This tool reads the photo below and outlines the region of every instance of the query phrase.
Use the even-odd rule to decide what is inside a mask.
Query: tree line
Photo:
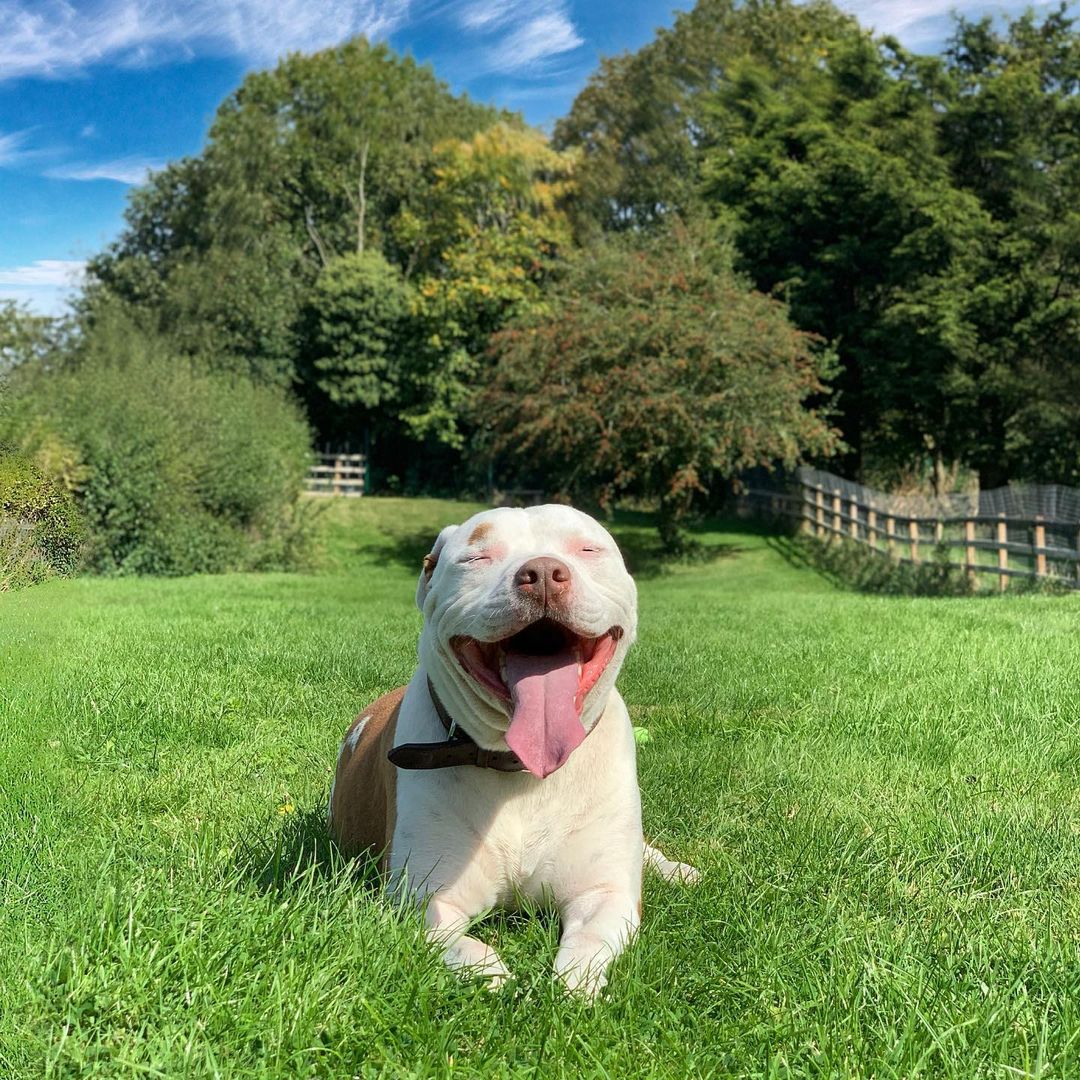
[[[452,94],[430,69],[360,39],[253,74],[220,106],[202,152],[169,165],[132,193],[121,237],[89,263],[86,285],[58,349],[125,319],[191,362],[297,396],[320,441],[368,443],[380,485],[417,490],[518,482],[604,503],[629,495],[658,500],[674,543],[680,519],[743,470],[816,460],[872,483],[922,482],[942,491],[968,472],[986,486],[1014,479],[1080,482],[1080,93],[1080,39],[1064,9],[1002,22],[958,18],[942,55],[916,55],[821,0],[701,0],[640,51],[604,60],[549,139],[514,115]],[[36,325],[5,351],[42,352]]]

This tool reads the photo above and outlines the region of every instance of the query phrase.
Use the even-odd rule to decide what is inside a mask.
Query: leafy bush
[[[78,568],[82,551],[83,529],[74,500],[56,483],[44,475],[24,456],[0,451],[0,591],[36,583],[52,576],[71,574]]]
[[[835,581],[863,592],[891,595],[926,596],[966,596],[976,592],[975,587],[965,571],[949,564],[949,548],[943,545],[936,548],[932,559],[917,565],[905,562],[850,540],[835,537],[825,540],[802,534],[793,541],[802,558]]]
[[[89,331],[74,358],[22,367],[12,380],[12,400],[4,423],[11,437],[43,462],[63,463],[62,476],[73,489],[89,530],[88,565],[98,572],[174,574],[288,566],[304,558],[307,531],[297,503],[309,457],[309,431],[296,406],[279,390],[235,374],[209,371],[195,362],[175,357],[161,340],[111,312]]]
[[[479,400],[478,420],[485,428],[490,451],[505,472],[544,476],[548,488],[609,507],[616,498],[643,497],[658,501],[660,534],[671,551],[686,543],[682,523],[697,501],[738,472],[833,452],[838,438],[819,408],[831,357],[814,339],[793,327],[781,302],[751,290],[730,268],[731,249],[705,229],[677,226],[650,241],[609,241],[567,261],[563,276],[547,290],[548,310],[520,320],[492,339],[498,366]]]

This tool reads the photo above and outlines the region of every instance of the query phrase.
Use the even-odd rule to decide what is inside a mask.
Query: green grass
[[[620,682],[634,716],[652,735],[638,753],[648,834],[704,871],[696,890],[647,879],[642,934],[615,966],[606,999],[592,1007],[564,996],[549,974],[558,929],[551,918],[496,917],[483,926],[517,977],[512,987],[495,995],[448,975],[424,943],[414,914],[397,909],[329,848],[321,822],[337,740],[359,706],[410,675],[419,620],[411,605],[419,557],[439,524],[466,515],[465,504],[363,499],[327,508],[322,574],[53,582],[0,599],[0,1077],[751,1076],[1076,1076],[1080,1051],[1080,675],[1076,633],[1080,596],[916,601],[849,594],[786,562],[768,537],[737,529],[707,534],[714,560],[660,573],[639,520],[619,532],[640,572],[641,635]]]

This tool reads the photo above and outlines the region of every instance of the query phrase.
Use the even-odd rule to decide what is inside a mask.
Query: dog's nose
[[[524,593],[536,596],[547,603],[563,594],[570,588],[572,577],[569,567],[559,560],[551,557],[538,557],[521,564],[514,577],[514,584],[517,589]]]

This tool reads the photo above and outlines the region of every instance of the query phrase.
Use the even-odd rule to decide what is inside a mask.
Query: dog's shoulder
[[[401,686],[384,694],[357,715],[349,729],[342,743],[341,756],[355,756],[360,749],[381,740],[389,730],[389,736],[392,740],[401,704],[407,687]]]
[[[330,800],[329,823],[336,840],[345,853],[351,855],[366,851],[374,855],[387,855],[393,832],[396,796],[396,771],[386,758],[394,743],[398,718],[406,687],[399,687],[385,694],[359,713],[342,741]]]

